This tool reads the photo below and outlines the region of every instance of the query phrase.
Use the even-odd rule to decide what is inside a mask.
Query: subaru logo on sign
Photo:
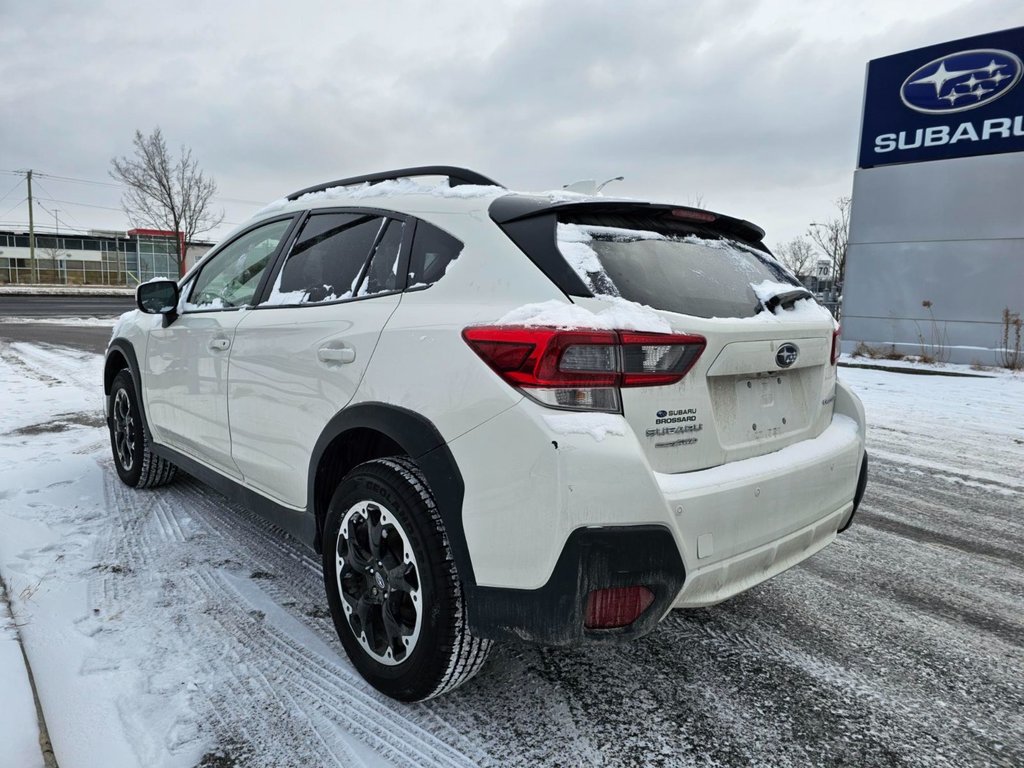
[[[900,94],[903,103],[912,110],[927,114],[947,114],[973,109],[993,101],[1008,93],[1021,80],[1022,64],[1020,57],[1005,50],[993,49],[978,49],[958,52],[935,59],[914,71],[902,84]]]
[[[797,346],[792,343],[786,343],[779,347],[775,357],[777,364],[782,368],[787,368],[793,365],[797,359],[799,351]]]

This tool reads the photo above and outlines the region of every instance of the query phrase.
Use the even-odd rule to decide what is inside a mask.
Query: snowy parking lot
[[[559,649],[498,646],[479,677],[451,695],[417,705],[399,705],[372,690],[348,664],[327,613],[318,558],[281,532],[188,477],[157,491],[136,492],[121,485],[111,464],[102,411],[101,356],[62,348],[0,341],[0,574],[6,584],[15,621],[0,620],[0,641],[20,632],[57,760],[62,768],[142,766],[341,766],[1024,765],[1024,376],[993,372],[988,378],[931,376],[845,368],[840,374],[865,399],[872,478],[857,523],[831,547],[784,575],[718,607],[671,614],[652,635],[631,644]],[[6,686],[0,690],[0,713],[25,706]],[[0,767],[14,764],[0,747]]]

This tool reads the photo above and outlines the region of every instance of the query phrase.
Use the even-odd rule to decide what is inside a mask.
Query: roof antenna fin
[[[578,181],[563,186],[564,190],[571,192],[588,195],[599,195],[606,185],[614,181],[624,181],[624,176],[619,176],[609,179],[599,184],[595,180],[591,179]]]

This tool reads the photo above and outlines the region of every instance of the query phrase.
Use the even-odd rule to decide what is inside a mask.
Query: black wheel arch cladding
[[[422,415],[403,407],[377,402],[368,402],[351,406],[338,413],[324,428],[313,449],[308,477],[307,496],[309,509],[316,517],[316,533],[315,548],[320,549],[326,503],[320,509],[316,499],[316,482],[324,453],[334,439],[353,429],[366,428],[379,432],[395,442],[420,468],[434,496],[438,511],[444,524],[453,556],[464,587],[471,589],[476,584],[462,522],[462,506],[464,494],[464,481],[452,454],[436,427]]]

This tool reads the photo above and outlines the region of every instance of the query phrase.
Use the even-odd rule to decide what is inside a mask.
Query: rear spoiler
[[[489,215],[497,224],[502,225],[530,217],[561,212],[569,212],[582,214],[590,212],[659,215],[670,214],[680,222],[713,232],[728,235],[752,244],[761,244],[766,232],[760,227],[748,221],[697,208],[623,200],[559,200],[548,197],[514,194],[496,198],[489,207]]]

